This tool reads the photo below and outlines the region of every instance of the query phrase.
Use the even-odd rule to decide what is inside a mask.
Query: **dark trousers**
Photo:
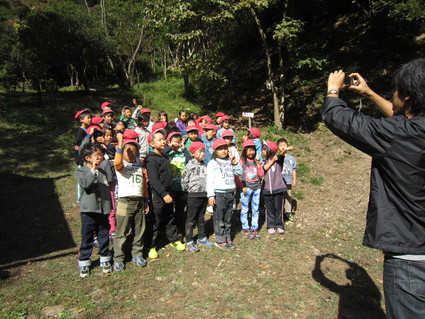
[[[178,233],[175,218],[175,216],[172,203],[170,204],[165,203],[161,196],[153,192],[152,197],[152,204],[153,208],[152,223],[153,227],[152,232],[152,241],[151,246],[156,248],[159,244],[160,240],[160,234],[165,228],[165,234],[169,242],[173,242],[181,240],[181,235]]]
[[[220,243],[225,242],[231,241],[231,222],[233,207],[234,197],[234,193],[232,192],[223,193],[215,192],[216,209],[213,216],[213,220],[214,230],[216,237],[216,241]]]
[[[187,199],[187,193],[182,191],[172,191],[171,194],[170,194],[174,201],[173,205],[174,207],[175,222],[177,227],[178,233],[183,234],[185,234],[185,227],[187,215],[186,213]]]
[[[282,210],[283,197],[283,193],[264,195],[264,202],[266,209],[266,219],[267,229],[274,228],[284,228],[284,224]]]
[[[80,253],[79,260],[84,261],[89,260],[92,253],[93,247],[94,232],[98,235],[99,248],[99,256],[110,256],[109,243],[109,231],[110,227],[108,217],[108,215],[101,214],[97,213],[81,213],[81,236],[82,236],[80,248]]]
[[[205,224],[204,220],[207,203],[207,197],[188,197],[187,205],[188,207],[187,213],[186,230],[186,242],[189,242],[193,240],[193,230],[197,225],[198,231],[198,239],[202,238],[206,236],[205,229]]]

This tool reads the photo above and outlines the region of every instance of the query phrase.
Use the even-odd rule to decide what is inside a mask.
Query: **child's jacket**
[[[170,166],[168,159],[164,155],[160,155],[154,152],[150,152],[145,159],[146,163],[146,167],[148,174],[151,190],[162,198],[169,194],[171,190],[172,184],[172,178]]]
[[[231,192],[236,189],[235,179],[235,175],[242,175],[242,169],[239,164],[235,165],[232,164],[229,159],[221,159],[217,158],[209,162],[207,168],[207,195],[209,198],[215,196],[215,192],[222,192],[220,193]]]
[[[287,191],[287,187],[282,177],[282,167],[284,160],[284,156],[279,156],[278,160],[264,173],[264,180],[262,193],[265,195],[269,195],[281,193]],[[268,163],[270,160],[268,159],[264,161],[264,164]]]
[[[184,190],[188,192],[188,197],[207,197],[206,189],[207,165],[203,162],[199,162],[195,159],[191,159],[186,166],[182,177],[181,184]]]
[[[82,187],[84,191],[82,195],[80,206],[80,211],[83,213],[98,213],[106,215],[110,213],[112,206],[109,188],[109,183],[113,182],[113,174],[108,161],[104,160],[99,166],[98,170],[93,172],[87,165],[76,169],[76,179],[78,184]]]

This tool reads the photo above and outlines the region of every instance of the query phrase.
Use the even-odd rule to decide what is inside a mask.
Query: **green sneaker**
[[[158,252],[157,254],[156,248],[151,248],[148,254],[148,257],[152,259],[157,259],[158,257]]]
[[[186,245],[180,241],[176,241],[169,244],[175,248],[180,251],[184,251],[186,249]]]

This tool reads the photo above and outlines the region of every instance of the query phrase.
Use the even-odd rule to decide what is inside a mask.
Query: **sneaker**
[[[285,232],[286,231],[282,228],[277,228],[277,232],[280,234],[284,234]]]
[[[93,245],[94,247],[99,248],[99,243],[98,238],[96,235],[94,236]]]
[[[79,267],[80,269],[80,276],[81,278],[85,278],[89,276],[90,275],[90,271],[89,266],[83,266]]]
[[[295,218],[292,213],[285,213],[285,219],[289,222],[295,222]]]
[[[214,245],[219,248],[224,249],[230,249],[227,242],[221,242],[223,243],[215,242]]]
[[[136,266],[141,267],[145,267],[147,264],[146,260],[141,256],[136,257],[132,258],[132,261],[135,262]]]
[[[186,249],[186,245],[180,241],[176,241],[169,244],[175,248],[180,251],[184,251]]]
[[[119,272],[124,270],[125,268],[125,266],[123,262],[121,261],[115,261],[114,264],[114,271]]]
[[[236,246],[232,241],[228,241],[227,244],[228,249],[235,249],[236,247]]]
[[[157,259],[158,257],[158,252],[157,254],[156,248],[151,248],[148,254],[148,257],[152,259]]]
[[[191,242],[188,242],[186,246],[189,251],[192,252],[198,252],[199,250],[199,249],[195,244],[193,241],[189,241]]]
[[[275,232],[276,232],[274,228],[269,228],[268,231],[269,234],[275,234]]]
[[[254,238],[254,237],[250,229],[243,229],[242,231],[245,238],[250,239]]]
[[[256,238],[260,238],[260,234],[258,233],[258,229],[252,229],[251,232],[253,236],[253,238],[258,239]]]
[[[207,238],[208,237],[202,237],[202,238],[197,240],[197,244],[200,245],[209,247],[213,246],[213,243],[210,242]]]
[[[112,267],[109,261],[105,261],[107,262],[101,262],[100,265],[101,269],[102,267],[102,271],[103,273],[108,275],[112,273]]]

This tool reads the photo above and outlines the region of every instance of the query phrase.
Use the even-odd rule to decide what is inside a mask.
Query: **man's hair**
[[[78,116],[78,119],[79,121],[83,119],[88,115],[91,115],[91,112],[90,111],[86,111],[82,113]]]
[[[410,97],[410,99],[406,102],[410,103],[411,108],[410,113],[414,116],[425,116],[425,59],[415,59],[401,66],[397,71],[394,78],[394,83],[395,87],[398,91],[399,97],[403,99],[403,98]]]
[[[88,156],[89,157],[94,153],[98,151],[102,151],[103,153],[103,150],[100,144],[96,143],[88,143],[84,145],[82,150],[81,153],[82,158],[85,163],[86,161],[86,159],[84,159]]]

